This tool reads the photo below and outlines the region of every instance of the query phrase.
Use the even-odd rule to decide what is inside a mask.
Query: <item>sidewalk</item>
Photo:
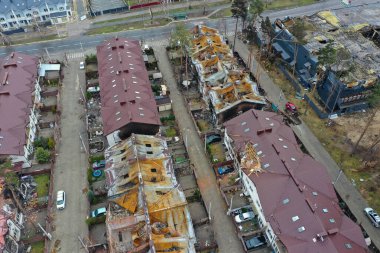
[[[301,123],[303,124],[291,126],[296,135],[302,142],[312,157],[325,166],[334,184],[336,190],[346,203],[353,214],[357,219],[357,223],[360,223],[378,249],[380,247],[380,234],[376,228],[371,224],[369,220],[364,214],[363,209],[368,206],[368,204],[344,173],[338,178],[340,170],[339,167],[305,123]],[[266,92],[269,100],[283,108],[287,100],[285,99],[280,99],[280,94],[284,95],[280,88],[274,83],[267,73],[257,61],[253,57],[251,71],[256,77],[256,73],[260,73],[259,83]],[[235,49],[246,63],[249,55],[249,51],[246,45],[237,39]],[[233,42],[233,38],[229,40]]]
[[[231,217],[226,215],[227,209],[226,205],[221,195],[217,186],[216,178],[212,169],[204,152],[203,142],[199,138],[189,114],[185,106],[185,102],[178,89],[176,80],[174,76],[172,68],[164,47],[155,47],[154,49],[158,62],[159,68],[170,90],[174,113],[178,122],[181,133],[187,140],[188,153],[191,161],[194,165],[198,183],[202,196],[208,209],[211,203],[211,211],[212,223],[216,238],[219,248],[219,252],[226,253],[235,253],[244,252],[242,245],[237,236],[235,228]]]

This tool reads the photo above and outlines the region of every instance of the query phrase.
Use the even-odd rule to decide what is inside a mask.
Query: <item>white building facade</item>
[[[44,1],[40,0],[2,0],[0,4],[0,21],[1,29],[4,31],[12,30],[24,27],[31,26],[35,25],[39,23],[51,22],[52,24],[56,24],[65,23],[69,21],[72,14],[71,5],[71,1],[67,0],[48,0]]]

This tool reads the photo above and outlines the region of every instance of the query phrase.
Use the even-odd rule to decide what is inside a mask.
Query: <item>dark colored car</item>
[[[219,175],[224,175],[230,173],[234,171],[234,168],[231,166],[222,166],[217,168],[219,169],[217,170]]]
[[[207,144],[211,144],[216,142],[220,142],[222,139],[220,135],[218,134],[214,134],[206,137],[206,142]]]
[[[94,162],[92,166],[94,170],[100,169],[105,167],[105,160],[102,160]]]
[[[248,250],[257,249],[266,246],[267,243],[265,238],[262,234],[261,236],[257,236],[244,241],[245,245],[247,249]]]

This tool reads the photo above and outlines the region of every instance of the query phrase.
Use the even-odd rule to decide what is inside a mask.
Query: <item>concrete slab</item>
[[[193,221],[193,223],[195,223],[205,218],[207,218],[207,214],[205,209],[203,205],[199,202],[188,203],[189,210]]]

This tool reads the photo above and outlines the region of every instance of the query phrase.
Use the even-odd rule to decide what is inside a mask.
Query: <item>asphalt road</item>
[[[56,252],[69,253],[79,253],[85,252],[77,237],[88,238],[88,227],[85,221],[89,211],[89,205],[86,192],[88,188],[87,175],[87,170],[88,166],[87,155],[83,151],[79,137],[79,133],[85,130],[84,120],[80,119],[79,115],[84,114],[84,107],[78,101],[80,94],[80,85],[83,85],[85,80],[84,71],[79,71],[79,59],[70,63],[64,70],[65,79],[64,79],[61,91],[61,103],[62,107],[61,120],[61,137],[58,150],[54,173],[54,194],[59,190],[64,190],[66,194],[66,206],[64,210],[55,210],[54,219],[54,225],[55,229],[52,233],[53,238],[50,244],[51,251],[57,240],[61,241],[58,243],[60,250]]]
[[[50,41],[5,47],[0,47],[0,56],[8,54],[15,51],[36,55],[46,54],[46,50],[51,54],[58,54],[67,51],[72,51],[93,48],[106,39],[116,36],[148,41],[155,41],[170,38],[170,33],[175,27],[175,23],[172,23],[166,26],[154,28],[128,31],[116,33],[87,36],[84,35],[80,36],[66,38],[59,40]],[[268,16],[272,19],[288,16],[296,16],[309,15],[321,10],[345,8],[340,0],[328,0],[311,5],[284,10],[263,12],[262,16]],[[203,18],[193,20],[189,20],[185,21],[187,27],[190,28],[201,22],[211,27],[221,28],[221,20],[214,19],[214,20]],[[365,5],[369,5],[369,8],[375,7],[380,8],[380,1],[376,0],[355,0],[353,6]],[[230,31],[234,31],[235,23],[232,18],[226,18],[227,30]]]

